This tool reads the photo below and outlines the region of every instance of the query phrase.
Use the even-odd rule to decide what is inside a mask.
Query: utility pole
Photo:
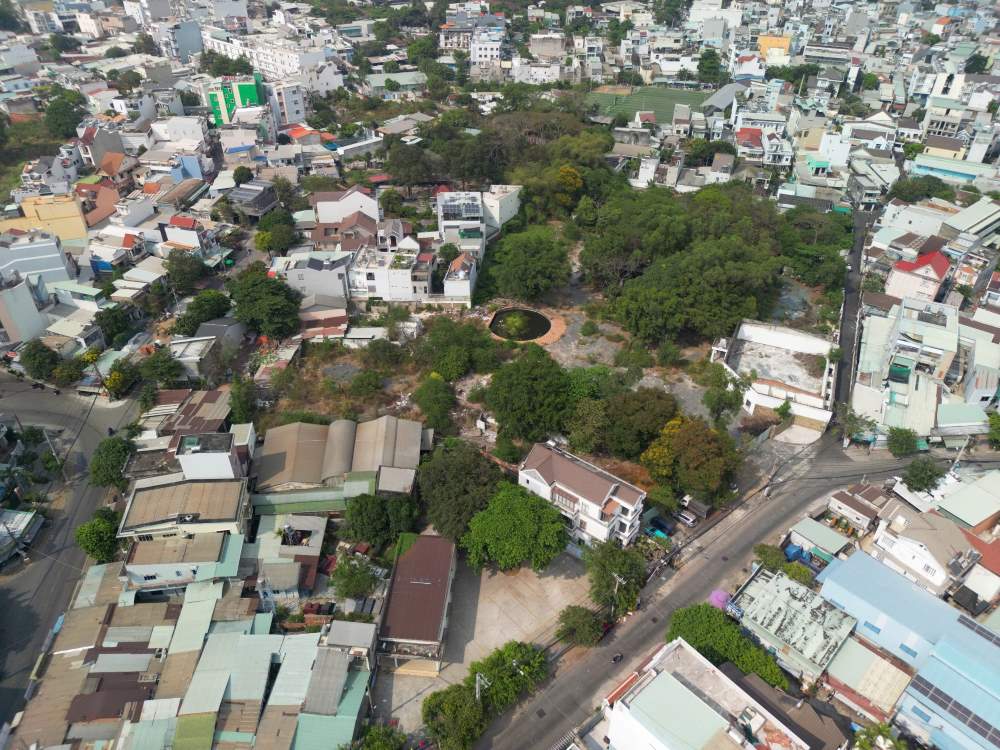
[[[963,445],[958,454],[952,463],[949,471],[954,471],[958,467],[959,463],[965,452],[969,444],[971,439],[971,435],[967,436]]]
[[[481,693],[491,685],[490,681],[482,674],[477,672],[475,676],[475,693],[477,702],[481,702]]]
[[[615,585],[614,589],[612,605],[612,617],[614,617],[615,610],[615,606],[617,602],[617,597],[618,589],[620,584],[625,584],[626,582],[624,578],[615,572],[611,572],[611,575],[615,581]]]

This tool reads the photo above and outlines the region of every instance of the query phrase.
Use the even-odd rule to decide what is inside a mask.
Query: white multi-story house
[[[76,270],[68,252],[64,250],[58,236],[42,230],[36,230],[25,233],[17,234],[0,234],[0,278],[8,278],[17,273],[22,278],[29,278],[34,282],[40,279],[46,283],[73,280],[76,276]]]
[[[380,212],[378,202],[368,189],[355,185],[343,191],[331,192],[316,192],[311,197],[311,201],[316,213],[316,220],[318,224],[339,223],[352,214],[359,212],[372,219],[379,220]]]
[[[918,513],[899,501],[894,501],[883,510],[874,535],[874,545],[870,553],[886,565],[935,595],[940,596],[959,583],[981,556],[954,522],[934,512]]]
[[[469,49],[469,63],[476,65],[484,65],[494,61],[500,60],[505,31],[499,28],[485,27],[476,27]]]
[[[634,542],[639,532],[646,492],[569,453],[547,444],[535,444],[519,468],[518,480],[519,485],[553,504],[570,522],[569,535],[576,542],[586,544],[614,540],[626,546]]]
[[[332,56],[332,52],[324,46],[310,46],[306,40],[291,39],[273,33],[238,36],[216,27],[202,27],[203,48],[232,59],[245,58],[269,81],[280,81],[302,73],[306,68],[324,63]]]
[[[272,111],[281,125],[303,121],[306,115],[307,88],[300,79],[291,79],[267,85],[267,92]]]

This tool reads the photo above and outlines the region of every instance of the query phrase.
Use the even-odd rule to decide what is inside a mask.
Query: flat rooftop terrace
[[[752,372],[756,372],[757,379],[774,381],[799,390],[818,395],[822,392],[823,373],[825,372],[825,358],[820,355],[790,351],[786,348],[758,342],[736,339],[731,341],[727,362],[732,369],[742,375],[748,375]]]

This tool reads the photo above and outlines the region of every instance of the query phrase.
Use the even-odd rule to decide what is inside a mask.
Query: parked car
[[[698,522],[698,518],[692,512],[685,510],[680,510],[675,515],[678,520],[685,525],[692,528],[696,526]]]

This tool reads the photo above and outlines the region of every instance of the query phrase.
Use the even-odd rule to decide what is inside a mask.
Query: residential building
[[[40,229],[59,238],[63,246],[77,248],[82,251],[86,244],[87,236],[87,226],[81,204],[74,194],[69,195],[35,196],[24,198],[20,204],[20,216],[10,218],[0,219],[0,234],[15,230],[26,232]]]
[[[366,95],[388,101],[393,101],[418,98],[426,90],[427,78],[425,74],[419,71],[378,74],[370,74],[364,78],[363,90]]]
[[[49,283],[57,281],[70,281],[76,278],[76,270],[75,265],[68,252],[65,251],[59,237],[52,233],[42,230],[13,230],[0,234],[0,279],[11,279],[16,273],[22,280],[31,277],[33,284],[37,284],[37,280]]]
[[[133,541],[122,565],[125,588],[147,594],[160,594],[183,589],[197,581],[210,580],[220,578],[236,578],[244,537],[240,534],[214,533],[185,536],[172,536],[143,541]]]
[[[868,485],[853,485],[844,490],[839,490],[831,495],[828,501],[827,508],[829,512],[846,521],[859,533],[865,535],[875,524],[879,515],[879,508],[868,499],[874,491],[884,503],[885,499],[879,489]]]
[[[654,750],[737,750],[750,744],[763,744],[762,738],[768,738],[766,746],[802,750],[823,746],[813,735],[805,733],[801,736],[783,723],[762,704],[682,639],[677,639],[663,646],[604,699],[604,714],[608,722],[606,733],[609,750],[628,750],[639,747]]]
[[[267,81],[279,81],[303,73],[306,69],[327,62],[331,54],[325,45],[315,46],[300,39],[288,38],[276,33],[237,35],[217,27],[203,26],[201,30],[203,48],[232,59],[246,58]]]
[[[310,195],[310,201],[316,212],[316,218],[317,224],[339,224],[352,214],[359,212],[377,221],[381,216],[378,202],[369,189],[355,185],[344,191],[332,192],[317,192]]]
[[[775,409],[788,402],[796,424],[815,433],[814,439],[819,437],[832,417],[832,401],[836,364],[828,361],[833,344],[826,339],[787,327],[747,320],[740,323],[732,338],[719,340],[712,348],[711,360],[720,362],[734,375],[753,378],[744,396],[743,408],[753,415],[758,406]]]
[[[268,274],[283,279],[290,286],[307,297],[315,295],[325,295],[347,300],[350,296],[348,283],[348,269],[354,257],[352,252],[324,251],[304,251],[290,253],[286,256],[274,257]]]
[[[638,534],[646,492],[575,456],[547,444],[536,443],[519,467],[518,480],[520,485],[554,505],[568,521],[568,531],[572,541],[586,545],[598,542],[614,540],[626,546],[634,542]]]
[[[915,261],[897,261],[893,266],[885,283],[885,293],[895,297],[934,302],[951,268],[949,259],[940,250],[919,256]]]
[[[894,713],[897,704],[912,677],[909,667],[856,636],[851,636],[844,643],[828,667],[824,680],[825,685],[833,691],[835,700],[843,704],[850,711],[856,712],[876,723],[889,723]]]
[[[48,317],[40,310],[48,300],[48,294],[45,290],[44,283],[33,283],[16,272],[0,277],[0,330],[0,337],[5,342],[13,343],[31,340],[43,333],[49,324]]]
[[[473,192],[444,192],[437,195],[438,234],[442,243],[451,243],[458,247],[460,251],[470,253],[477,261],[481,261],[485,252],[487,235],[486,212],[484,208],[482,194]]]
[[[882,510],[870,552],[873,557],[937,596],[943,596],[957,587],[982,555],[970,543],[957,524],[935,512],[917,512],[899,501],[893,501]]]
[[[138,480],[128,497],[118,532],[119,538],[144,541],[180,535],[214,534],[220,532],[242,534],[252,514],[246,479],[200,480],[187,481],[181,473]]]
[[[300,122],[306,117],[307,109],[308,91],[313,89],[301,81],[292,79],[272,83],[267,86],[268,101],[277,122],[281,125]],[[326,89],[337,88],[327,85]],[[308,70],[315,71],[315,67]]]
[[[255,179],[238,186],[228,193],[227,197],[234,208],[241,211],[253,219],[257,220],[278,205],[278,200],[271,182],[259,179]]]
[[[411,661],[438,671],[443,657],[452,584],[455,574],[457,561],[455,544],[447,538],[422,533],[396,561],[379,630],[379,649],[380,661],[391,663],[396,668]]]

